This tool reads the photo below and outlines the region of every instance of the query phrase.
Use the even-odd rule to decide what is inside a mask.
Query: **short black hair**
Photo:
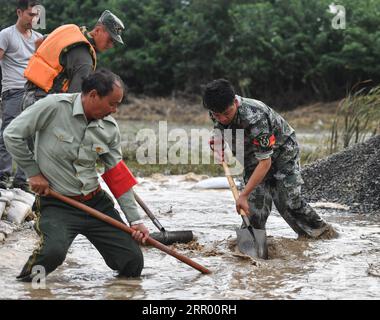
[[[204,91],[203,98],[203,104],[204,108],[217,113],[221,113],[225,111],[229,107],[232,105],[235,98],[235,91],[232,85],[228,80],[222,79],[217,79],[207,84]]]
[[[116,82],[119,82],[123,90],[125,96],[125,87],[124,83],[120,77],[114,73],[107,69],[101,68],[91,74],[86,78],[84,80],[82,84],[82,93],[86,94],[95,89],[100,97],[104,97],[111,93]]]
[[[34,0],[18,0],[17,3],[17,9],[26,10],[30,7],[33,7],[37,5],[40,5],[40,1]]]

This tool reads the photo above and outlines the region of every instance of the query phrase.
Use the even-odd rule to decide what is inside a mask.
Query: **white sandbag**
[[[7,205],[8,206],[9,206],[11,201],[9,198],[12,198],[13,200],[13,193],[6,190],[1,189],[0,192],[0,221],[5,211]],[[1,195],[4,194],[5,196]]]
[[[350,207],[338,203],[326,202],[316,202],[314,203],[309,203],[313,208],[317,208],[330,209],[340,210],[349,211],[350,209]]]
[[[194,182],[198,182],[207,179],[209,179],[209,176],[205,175],[198,175],[192,172],[191,172],[181,177],[181,181]]]
[[[6,200],[8,199],[2,198],[0,198],[0,221],[2,217],[6,207],[7,203],[10,203]]]
[[[26,192],[21,189],[17,188],[13,189],[12,188],[12,192],[14,193],[14,200],[20,201],[32,207],[35,200],[35,196],[30,193]]]
[[[213,177],[215,178],[211,178],[204,180],[200,181],[193,186],[193,188],[198,189],[229,189],[229,185],[228,181],[226,177]],[[236,185],[239,186],[239,182],[235,181]]]
[[[4,220],[0,221],[0,233],[2,233],[6,235],[7,236],[14,232],[17,227],[14,224]]]
[[[11,222],[17,224],[15,225],[20,225],[25,219],[32,211],[31,206],[23,202],[15,200],[13,200],[10,206],[7,210],[7,215],[6,219]]]
[[[0,197],[5,198],[10,202],[14,199],[15,195],[11,190],[8,190],[0,189]]]

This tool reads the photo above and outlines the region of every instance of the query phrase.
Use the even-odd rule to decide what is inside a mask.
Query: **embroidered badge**
[[[98,146],[99,147],[95,147],[97,148],[95,149],[97,153],[102,153],[103,151],[103,149],[102,148]]]
[[[252,143],[262,148],[267,149],[271,147],[275,144],[275,136],[273,135],[263,134],[254,139]]]

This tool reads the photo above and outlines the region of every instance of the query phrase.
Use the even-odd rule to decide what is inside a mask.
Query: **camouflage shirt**
[[[262,102],[257,100],[245,98],[237,96],[239,103],[238,109],[234,118],[230,124],[226,126],[220,123],[210,114],[211,119],[214,123],[214,128],[223,131],[227,129],[232,129],[232,143],[231,148],[234,155],[236,156],[236,129],[244,129],[244,164],[245,170],[252,169],[257,166],[258,162],[271,157],[274,162],[281,154],[283,145],[287,142],[288,138],[294,134],[294,130],[283,117]]]

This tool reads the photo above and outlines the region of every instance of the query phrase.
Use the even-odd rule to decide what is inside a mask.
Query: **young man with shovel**
[[[120,145],[120,133],[116,122],[110,115],[116,111],[124,95],[124,85],[120,78],[108,70],[100,70],[88,76],[82,83],[82,93],[50,95],[38,101],[27,109],[8,126],[4,133],[4,139],[8,150],[28,177],[31,190],[40,196],[37,205],[39,212],[35,228],[41,239],[39,245],[27,262],[18,278],[24,281],[32,281],[37,271],[36,266],[42,266],[47,274],[52,272],[65,261],[66,254],[72,242],[79,233],[86,236],[102,255],[108,266],[123,276],[136,277],[140,275],[143,267],[143,255],[136,241],[145,241],[150,233],[141,221],[134,199],[132,187],[136,184],[136,180],[123,162]],[[121,218],[115,209],[113,201],[99,186],[96,164],[98,159],[104,164],[105,172],[102,177],[117,200],[129,223],[134,231],[132,236],[118,229],[52,197],[47,196],[50,189],[100,211],[121,222]],[[29,150],[26,139],[36,135],[35,155]]]
[[[223,131],[227,129],[234,131],[240,129],[244,130],[244,173],[245,187],[236,201],[236,208],[239,213],[241,209],[247,214],[254,229],[265,230],[266,221],[271,211],[273,201],[280,214],[290,226],[299,236],[315,238],[329,237],[335,233],[331,225],[327,224],[303,198],[301,192],[301,186],[303,182],[300,169],[300,151],[294,130],[280,115],[260,101],[237,96],[232,86],[227,80],[221,79],[213,81],[206,86],[203,98],[204,107],[209,110],[211,118],[216,129]],[[232,143],[231,152],[236,156],[236,143]],[[259,248],[258,252],[267,252],[266,248]],[[266,246],[266,241],[262,241],[262,245]]]

